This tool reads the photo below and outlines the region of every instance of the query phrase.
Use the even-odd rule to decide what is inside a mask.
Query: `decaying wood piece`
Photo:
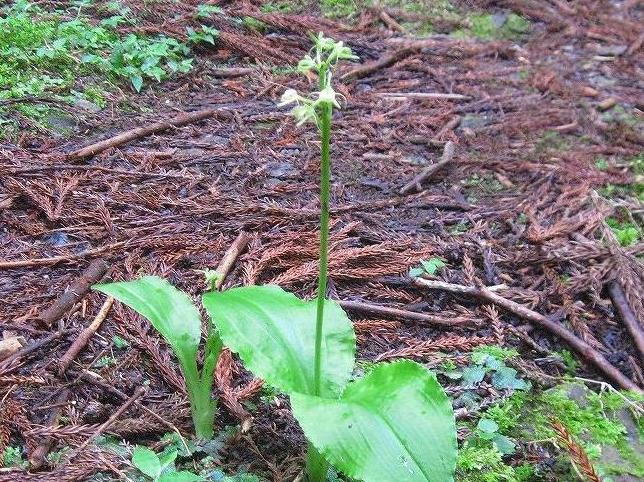
[[[91,324],[82,331],[67,351],[61,358],[59,362],[59,376],[63,375],[69,366],[80,352],[86,345],[99,328],[106,317],[114,301],[113,297],[109,296],[103,304],[101,308]]]
[[[644,393],[644,391],[616,368],[602,355],[590,345],[569,331],[565,327],[526,307],[503,297],[484,287],[473,287],[420,278],[412,278],[412,284],[425,289],[435,289],[482,298],[521,317],[559,337],[568,344],[585,359],[590,362],[609,379],[622,388],[635,391],[639,393]]]
[[[451,141],[449,141],[445,144],[442,156],[440,161],[426,168],[419,174],[410,181],[400,190],[400,194],[404,195],[414,190],[422,190],[421,184],[430,178],[437,172],[451,162],[455,152],[455,144]]]
[[[386,56],[382,57],[376,61],[365,64],[355,68],[346,73],[341,76],[341,80],[359,79],[367,76],[376,71],[390,66],[419,51],[421,49],[412,47],[413,48],[401,48]]]
[[[625,294],[621,286],[615,281],[613,281],[608,284],[608,292],[611,298],[613,304],[617,310],[623,323],[632,337],[641,359],[644,363],[644,333],[641,328],[641,326],[629,304]]]
[[[224,255],[216,270],[219,274],[219,277],[215,283],[215,289],[220,290],[226,278],[233,266],[236,260],[243,251],[249,242],[249,235],[243,231],[238,234],[238,235]]]
[[[37,318],[38,322],[47,327],[51,326],[54,322],[61,318],[71,307],[82,299],[89,290],[91,286],[101,280],[107,271],[108,265],[104,259],[98,259],[91,262],[87,269],[68,288],[60,297],[42,313]]]
[[[42,441],[29,455],[28,459],[32,469],[39,469],[45,462],[46,457],[50,450],[55,440],[53,437],[45,437]],[[59,394],[46,420],[45,425],[49,427],[57,427],[63,408],[68,401],[71,393],[69,389],[65,388]]]
[[[218,108],[210,108],[203,110],[182,114],[167,121],[162,121],[143,127],[135,128],[109,138],[79,149],[68,154],[68,158],[74,160],[78,160],[93,156],[110,148],[116,147],[140,138],[175,127],[179,127],[211,117],[223,111]]]
[[[337,300],[338,304],[344,309],[348,311],[356,312],[396,319],[404,321],[412,322],[431,325],[444,326],[453,326],[461,322],[461,320],[444,318],[427,314],[383,306],[369,303],[346,300]]]

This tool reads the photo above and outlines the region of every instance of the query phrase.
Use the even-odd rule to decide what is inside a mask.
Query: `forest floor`
[[[338,0],[308,6],[305,2],[187,2],[126,0],[118,2],[38,2],[35,8],[5,6],[4,22],[29,19],[44,63],[29,74],[45,83],[37,89],[16,82],[0,100],[0,327],[3,333],[0,387],[0,481],[145,480],[130,464],[131,447],[141,443],[159,452],[177,447],[180,465],[211,480],[295,480],[300,473],[305,442],[283,395],[255,381],[229,353],[221,359],[216,379],[220,407],[215,441],[187,449],[175,433],[190,437],[191,423],[184,383],[167,346],[143,319],[115,302],[98,331],[64,369],[60,359],[101,309],[105,297],[86,288],[99,280],[130,280],[144,273],[160,275],[195,297],[206,288],[200,270],[215,269],[242,231],[247,237],[223,287],[273,282],[304,297],[315,296],[318,249],[318,142],[313,128],[299,127],[277,102],[286,87],[311,92],[315,84],[292,68],[311,46],[310,34],[320,31],[349,45],[362,60],[342,65],[334,82],[344,99],[333,120],[332,233],[329,297],[345,303],[358,335],[358,377],[381,362],[409,357],[436,371],[457,409],[460,448],[457,481],[593,480],[575,457],[576,444],[563,442],[551,428],[552,417],[561,421],[603,480],[626,481],[644,478],[643,426],[644,252],[642,78],[644,9],[638,1],[557,1],[384,2],[377,7]],[[140,43],[125,51],[157,59],[147,64],[111,63],[103,81],[88,67],[76,68],[81,54],[101,56],[99,52],[133,32]],[[79,53],[39,37],[33,21],[45,18],[51,23],[76,21],[71,28],[91,34]],[[100,140],[202,110],[202,119],[159,130],[85,154],[77,150]],[[448,140],[455,144],[454,156],[424,180],[401,191],[421,171],[440,160]],[[20,43],[4,48],[0,38],[0,61],[20,57]],[[141,386],[148,391],[122,413],[116,412]],[[411,280],[422,273],[435,287],[423,290]],[[163,34],[163,50],[145,40]],[[93,30],[105,19],[112,33]],[[62,64],[69,70],[48,85]],[[82,56],[87,65],[103,60]]]

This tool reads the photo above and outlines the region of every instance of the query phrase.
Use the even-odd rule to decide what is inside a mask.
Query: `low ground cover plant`
[[[199,373],[196,360],[200,334],[199,313],[187,296],[160,278],[147,277],[134,281],[99,285],[97,289],[125,303],[147,318],[172,347],[179,360],[190,394],[197,435],[212,436],[213,403],[209,400],[212,371],[222,342],[239,356],[247,368],[277,389],[289,395],[293,412],[309,441],[306,472],[309,482],[326,481],[330,463],[350,478],[368,481],[426,481],[445,482],[453,479],[457,448],[454,416],[451,403],[433,374],[418,363],[406,360],[378,365],[364,377],[349,383],[355,362],[356,336],[350,319],[337,303],[326,298],[328,259],[332,112],[340,105],[331,81],[333,68],[337,62],[355,58],[349,48],[320,34],[314,40],[314,49],[297,66],[303,74],[317,74],[320,90],[309,97],[290,89],[284,93],[282,105],[295,104],[292,112],[298,123],[313,122],[319,130],[321,146],[320,204],[320,267],[317,299],[310,301],[303,300],[275,285],[249,286],[221,291],[212,290],[203,295],[202,302],[212,321],[206,345],[203,367]]]

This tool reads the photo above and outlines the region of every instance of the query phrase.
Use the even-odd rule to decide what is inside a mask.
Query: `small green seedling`
[[[94,289],[109,295],[124,303],[149,320],[154,328],[159,332],[172,348],[181,366],[191,404],[191,411],[197,437],[212,438],[216,404],[211,396],[214,370],[221,350],[221,341],[215,329],[210,329],[206,341],[203,365],[200,372],[197,363],[197,359],[201,335],[201,318],[198,310],[188,295],[177,289],[161,278],[148,276],[135,281],[95,285]]]
[[[427,260],[421,260],[420,263],[421,266],[410,269],[409,274],[412,277],[419,277],[425,274],[434,275],[445,267],[446,265],[445,261],[440,258],[434,257]]]
[[[479,421],[477,427],[476,434],[480,439],[492,441],[492,442],[499,452],[504,455],[510,455],[514,453],[516,446],[512,440],[498,432],[499,428],[498,424],[493,420],[484,418]]]
[[[190,482],[203,481],[202,477],[187,471],[176,471],[174,464],[178,454],[177,451],[172,451],[165,454],[158,455],[147,447],[141,446],[137,446],[132,453],[132,463],[137,469],[155,482]]]

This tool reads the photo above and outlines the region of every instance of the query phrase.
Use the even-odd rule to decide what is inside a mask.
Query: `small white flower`
[[[281,97],[280,103],[277,105],[281,107],[294,103],[299,104],[301,97],[295,89],[290,89],[290,88],[285,91]]]
[[[317,102],[325,102],[330,103],[336,107],[340,109],[340,106],[336,99],[337,93],[331,88],[330,84],[322,90],[318,94]]]

